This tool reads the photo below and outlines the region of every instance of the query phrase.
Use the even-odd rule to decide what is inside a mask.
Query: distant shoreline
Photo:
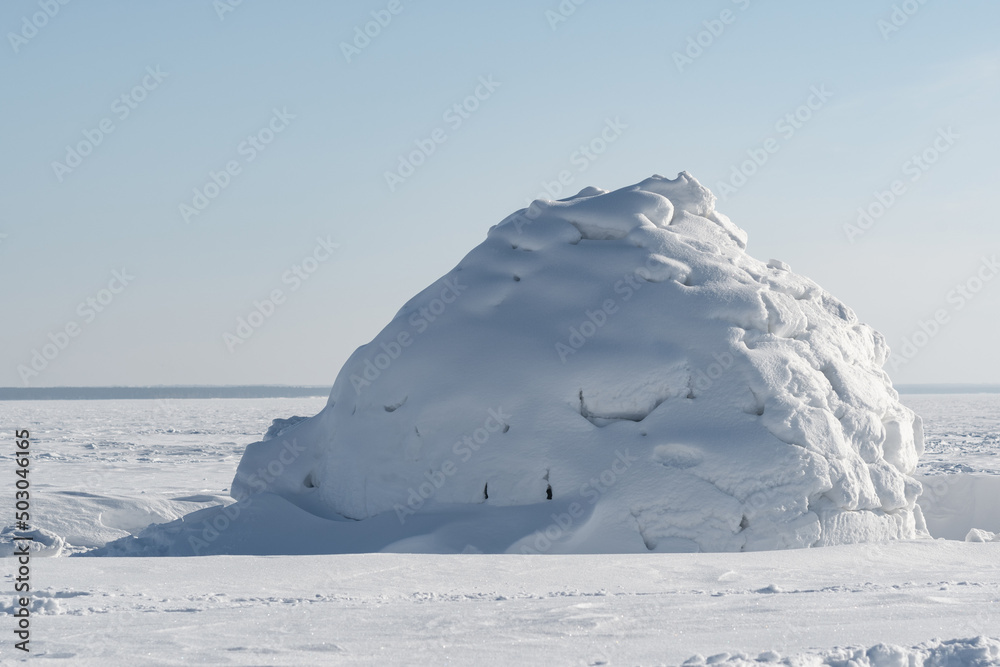
[[[0,401],[27,400],[103,400],[126,399],[200,399],[223,398],[277,398],[328,397],[331,386],[292,386],[270,385],[250,385],[248,386],[167,386],[131,387],[0,387]]]
[[[0,401],[33,400],[111,400],[134,399],[201,399],[224,398],[278,398],[327,397],[331,390],[330,386],[247,385],[243,386],[172,386],[124,387],[0,387]],[[895,387],[900,394],[1000,394],[1000,384],[902,384]]]

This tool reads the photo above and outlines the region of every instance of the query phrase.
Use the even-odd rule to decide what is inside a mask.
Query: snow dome
[[[762,262],[746,254],[747,234],[715,209],[714,195],[685,171],[673,180],[657,176],[612,192],[589,187],[568,200],[537,201],[500,222],[453,270],[410,300],[372,342],[358,349],[341,369],[325,409],[312,419],[278,423],[265,440],[248,446],[231,491],[246,504],[259,494],[276,497],[328,522],[336,550],[351,551],[353,546],[334,534],[345,519],[378,524],[386,550],[459,550],[576,552],[717,551],[780,549],[918,537],[927,533],[916,500],[921,486],[911,477],[923,448],[921,420],[900,403],[883,368],[889,353],[884,339],[837,299],[778,260]],[[419,518],[421,536],[406,527]]]

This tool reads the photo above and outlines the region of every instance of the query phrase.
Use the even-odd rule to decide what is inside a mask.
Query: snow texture
[[[151,664],[368,665],[376,655],[382,664],[679,665],[694,655],[767,656],[796,665],[824,664],[833,646],[870,647],[883,643],[904,647],[982,636],[1000,639],[1000,544],[929,539],[757,553],[580,555],[547,557],[483,555],[507,528],[503,513],[524,532],[528,522],[551,517],[554,501],[524,506],[454,505],[468,511],[467,522],[447,521],[457,535],[445,546],[474,555],[377,554],[262,557],[222,556],[199,558],[33,558],[32,612],[39,624],[32,636],[32,657],[78,666]],[[39,528],[66,538],[63,557],[161,521],[222,501],[245,442],[261,437],[274,415],[315,414],[324,399],[296,399],[3,401],[0,409],[12,422],[35,428],[33,473],[45,484],[34,500]],[[995,435],[1000,427],[1000,396],[903,396],[926,418],[928,442],[941,441],[936,471],[965,471],[927,477],[923,496],[939,521],[953,521],[958,541],[973,527],[997,533],[997,503],[990,487],[968,482],[987,476],[1000,479]],[[147,529],[148,538],[118,540],[114,550],[125,556],[191,552],[186,541],[169,545],[171,531],[209,541],[221,553],[306,553],[309,547],[379,550],[376,540],[361,544],[356,535],[371,539],[380,520],[398,541],[401,528],[392,512],[366,521],[324,521],[271,494],[257,494],[227,528],[236,505],[204,522],[193,518]],[[236,525],[255,511],[266,512],[269,497],[316,523],[282,526],[255,520]],[[421,512],[404,525],[416,535],[433,533],[434,514]],[[14,566],[7,562],[7,596],[0,599],[0,614],[15,611]],[[963,663],[940,652],[938,664],[995,664],[996,660]],[[0,490],[13,504],[13,484]],[[12,467],[14,452],[0,453]]]
[[[978,544],[943,540],[912,540],[879,545],[859,544],[817,549],[745,553],[556,555],[547,557],[508,555],[364,554],[270,557],[214,556],[199,558],[46,558],[33,561],[31,661],[77,666],[140,665],[546,665],[680,665],[693,656],[769,656],[790,665],[995,665],[1000,623],[1000,543]],[[833,661],[834,647],[872,647],[881,643],[929,650],[892,649],[881,654],[906,656],[894,662]],[[0,611],[13,610],[13,580],[9,580]]]
[[[797,667],[825,666],[848,667],[908,667],[912,666],[983,667],[1000,664],[1000,642],[986,637],[940,641],[932,640],[911,648],[881,643],[868,648],[854,647],[832,649],[821,654],[804,654],[783,658],[774,651],[765,651],[755,658],[742,654],[731,655],[724,653],[707,657],[696,655],[682,664],[688,667],[698,667],[704,665],[719,665],[731,667],[748,667],[754,665],[785,665]]]
[[[503,520],[485,509],[528,506],[560,529],[547,550],[554,552],[730,551],[780,549],[914,538],[928,534],[916,499],[922,487],[912,476],[923,448],[922,420],[900,402],[883,367],[889,353],[885,340],[838,300],[779,260],[764,263],[746,254],[747,234],[715,209],[715,197],[686,171],[673,180],[657,176],[612,192],[589,188],[564,201],[537,201],[505,219],[449,273],[410,300],[377,337],[352,355],[339,374],[325,409],[311,419],[276,423],[266,440],[247,446],[231,491],[244,504],[264,491],[269,517],[323,518],[339,551],[350,551],[365,528],[342,529],[344,519],[372,522],[381,534],[412,535],[404,526],[420,515],[428,534],[461,531],[461,525],[497,519],[489,550],[527,553],[538,540],[538,521]],[[427,539],[395,545],[394,550],[440,548]]]

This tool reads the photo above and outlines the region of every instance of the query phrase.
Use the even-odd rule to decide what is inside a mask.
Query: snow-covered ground
[[[987,394],[904,394],[901,401],[925,419],[925,451],[918,466],[918,473],[924,475],[963,473],[1000,475],[1000,394],[991,393]]]
[[[36,650],[75,665],[173,664],[242,665],[353,664],[462,665],[677,665],[698,653],[706,657],[729,651],[756,657],[770,649],[784,656],[837,646],[888,643],[913,646],[934,637],[959,638],[996,634],[1000,615],[1000,545],[929,541],[743,554],[659,554],[596,556],[373,555],[119,559],[39,559],[34,576],[53,596],[35,624]]]
[[[168,522],[203,507],[232,502],[228,489],[246,444],[260,438],[275,417],[295,414],[314,415],[326,402],[321,398],[276,398],[268,399],[198,399],[63,401],[18,401],[0,402],[5,424],[31,432],[33,447],[32,481],[35,525],[65,537],[71,554],[137,532],[149,524]],[[13,475],[13,449],[8,447],[0,458]],[[4,500],[13,495],[12,485],[0,485]]]
[[[35,613],[31,654],[75,664],[443,664],[679,664],[697,655],[735,665],[746,659],[788,660],[795,664],[840,664],[858,651],[833,651],[835,647],[860,646],[879,664],[911,664],[899,656],[935,655],[940,664],[1000,664],[1000,644],[986,642],[937,645],[930,641],[1000,635],[1000,545],[939,540],[744,554],[668,554],[568,556],[444,556],[389,554],[318,556],[163,558],[34,558]],[[5,424],[33,431],[35,457],[32,470],[36,525],[61,535],[74,553],[225,500],[245,444],[259,439],[273,418],[315,414],[326,402],[324,398],[1,402]],[[922,501],[932,531],[964,525],[1000,532],[1000,499],[987,482],[1000,481],[1000,395],[903,395],[903,402],[924,417],[928,450],[918,470],[927,490]],[[18,659],[9,638],[13,619],[7,616],[0,656],[6,662]],[[0,485],[2,502],[12,506],[11,485]],[[9,447],[0,453],[4,468],[14,468]],[[913,649],[870,648],[882,642]],[[13,560],[2,572],[10,583]]]
[[[903,395],[903,402],[925,418],[926,448],[916,474],[925,487],[919,501],[931,534],[937,537],[960,540],[965,538],[972,528],[984,529],[995,533],[1000,532],[1000,394],[936,395]]]

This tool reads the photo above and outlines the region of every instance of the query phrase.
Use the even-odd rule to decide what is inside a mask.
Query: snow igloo
[[[885,340],[840,301],[777,259],[765,263],[747,255],[747,234],[715,209],[715,196],[686,171],[673,180],[657,176],[612,192],[590,187],[564,201],[536,201],[500,222],[453,270],[411,299],[373,341],[357,350],[342,367],[325,408],[311,419],[277,422],[264,441],[247,446],[231,492],[244,503],[269,493],[326,522],[338,550],[347,551],[364,524],[377,525],[384,550],[461,550],[525,553],[728,551],[798,548],[927,536],[913,473],[923,448],[921,420],[900,402],[883,367],[889,352]],[[335,535],[346,519],[356,524],[341,540]]]

